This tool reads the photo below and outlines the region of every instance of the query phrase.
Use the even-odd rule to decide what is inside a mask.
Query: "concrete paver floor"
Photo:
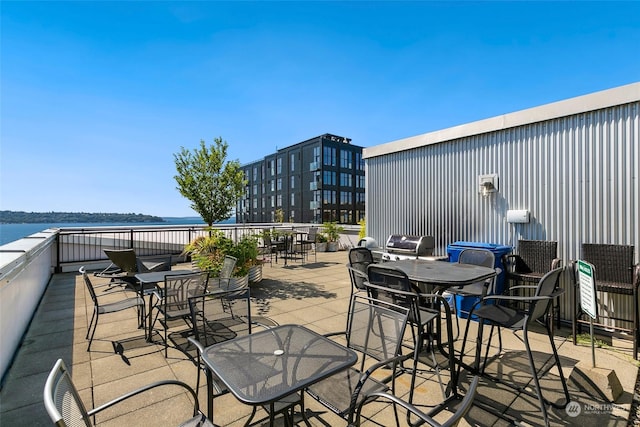
[[[102,317],[98,326],[91,351],[87,352],[86,330],[94,307],[79,274],[67,273],[53,276],[0,392],[0,426],[51,425],[42,402],[44,382],[56,359],[64,358],[86,406],[92,408],[135,388],[161,379],[179,379],[195,387],[197,371],[195,364],[182,352],[170,346],[166,359],[159,334],[153,343],[146,343],[142,329],[138,329],[134,309]],[[304,325],[320,333],[344,331],[351,287],[346,267],[347,252],[317,253],[317,262],[264,265],[262,282],[251,285],[252,317],[281,324],[294,323]],[[572,401],[579,404],[580,413],[569,414],[563,409],[548,409],[551,425],[612,426],[627,425],[637,377],[637,365],[632,359],[628,343],[623,341],[608,349],[598,349],[598,365],[615,369],[624,389],[623,395],[613,404],[582,390],[572,380],[568,381]],[[544,425],[537,399],[490,380],[482,379],[475,405],[460,425]],[[169,388],[134,399],[98,415],[95,421],[100,426],[144,425],[150,422],[161,425],[175,425],[189,413],[192,404],[189,398],[177,388]],[[533,391],[529,366],[523,344],[516,334],[503,330],[504,348],[500,358],[489,365],[487,371],[497,375],[506,382],[514,382]],[[252,409],[238,402],[231,394],[214,399],[214,421],[218,426],[243,426]],[[568,379],[575,364],[581,360],[591,361],[590,347],[574,346],[566,335],[571,332],[565,327],[557,332],[555,340],[565,375]],[[419,364],[416,401],[419,405],[436,405],[442,398],[438,377],[428,366]],[[346,425],[344,421],[307,396],[305,400],[307,416],[313,426]],[[387,404],[375,403],[367,405],[365,425],[394,425],[393,411]],[[541,382],[545,395],[553,401],[563,399],[557,373],[551,370]],[[546,335],[534,332],[532,340],[536,363],[550,360],[551,352]],[[410,383],[409,373],[399,376],[397,394],[406,398]],[[206,390],[202,384],[199,391],[201,410],[206,411]],[[469,385],[470,375],[464,371],[460,382],[463,390]],[[106,284],[106,279],[92,277],[95,285]],[[450,372],[441,370],[441,379],[447,382]],[[475,321],[470,332],[475,337]],[[295,421],[303,426],[298,413]],[[461,339],[454,344],[460,350]],[[259,409],[258,418],[266,413]],[[461,318],[461,327],[467,323]]]

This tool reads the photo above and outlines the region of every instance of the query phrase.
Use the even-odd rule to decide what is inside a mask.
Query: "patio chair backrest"
[[[400,353],[409,311],[408,309],[385,302],[356,294],[352,296],[347,333],[347,343],[348,347],[376,360],[381,361],[395,356]],[[365,363],[365,356],[361,361],[363,371]]]
[[[634,246],[624,245],[600,244],[582,243],[582,260],[586,261],[594,265],[596,269],[595,274],[596,281],[633,284]]]
[[[349,267],[364,274],[356,274],[350,270],[350,276],[353,288],[360,290],[365,289],[365,278],[367,274],[367,269],[368,265],[373,263],[373,257],[371,251],[367,248],[361,247],[350,248],[348,256],[349,260]]]
[[[169,314],[173,312],[188,312],[190,308],[188,299],[206,293],[208,281],[208,273],[204,272],[198,272],[189,274],[171,275],[165,276],[162,303],[165,314]]]
[[[79,270],[83,277],[84,282],[90,295],[95,307],[99,306],[98,305],[98,301],[97,296],[92,283],[88,275],[84,266],[82,266]]]
[[[545,274],[540,280],[537,286],[534,296],[551,296],[558,288],[559,279],[561,274],[564,270],[564,266],[553,270]],[[537,320],[546,315],[552,306],[553,303],[553,299],[547,299],[543,300],[534,300],[530,303],[528,317],[530,322]]]
[[[458,263],[463,264],[482,266],[490,268],[494,268],[495,264],[495,256],[492,251],[486,249],[482,249],[468,248],[469,249],[464,249],[459,253]]]
[[[163,255],[156,255],[150,256],[138,257],[136,262],[137,268],[138,273],[143,273],[161,271],[170,271],[172,263],[172,258],[171,254],[165,254]]]
[[[315,242],[318,230],[318,227],[310,227],[307,236],[307,241],[313,241]]]
[[[547,273],[552,267],[553,262],[557,255],[557,241],[529,240],[518,240],[518,256],[516,259],[517,264],[515,270],[522,273]]]
[[[237,262],[237,258],[229,255],[226,255],[223,261],[223,264],[219,274],[220,279],[227,279],[231,278]]]
[[[105,253],[112,263],[122,270],[122,271],[132,275],[138,272],[137,267],[137,260],[135,251],[132,249],[104,249],[104,253]]]
[[[62,359],[59,359],[54,366],[47,378],[44,389],[44,403],[47,413],[54,424],[58,426],[92,426],[91,420],[74,384]]]

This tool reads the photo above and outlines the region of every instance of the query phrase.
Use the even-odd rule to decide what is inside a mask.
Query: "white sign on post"
[[[594,277],[594,266],[587,262],[578,259],[578,274],[580,290],[580,300],[582,311],[593,319],[597,319],[597,308],[595,288]]]

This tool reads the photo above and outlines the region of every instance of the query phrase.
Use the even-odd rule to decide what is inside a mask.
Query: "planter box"
[[[249,275],[244,275],[246,276],[238,277],[232,277],[230,280],[229,287],[233,289],[241,288],[243,287],[247,287],[249,283]]]
[[[326,252],[327,250],[327,242],[318,242],[316,243],[315,244],[315,248],[316,252]]]
[[[261,264],[250,267],[248,275],[248,281],[251,283],[257,283],[261,281],[263,277],[262,272],[263,265]]]
[[[336,252],[338,249],[338,242],[328,242],[327,245],[327,252]]]

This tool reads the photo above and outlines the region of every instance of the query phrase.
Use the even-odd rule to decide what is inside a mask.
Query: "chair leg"
[[[542,393],[538,377],[528,339],[528,331],[525,325],[524,332],[524,341],[528,358],[530,363],[532,376],[535,384],[536,392],[538,399],[540,403],[540,408],[542,412],[545,426],[549,426],[548,416],[544,399]]]
[[[94,312],[87,332],[87,338],[89,339],[89,343],[86,351],[90,351],[90,349],[95,332],[97,328],[98,321],[99,315],[98,311],[96,306],[96,308],[94,308]],[[91,328],[93,324],[93,329],[91,329]],[[95,324],[94,321],[94,317],[95,319]]]

